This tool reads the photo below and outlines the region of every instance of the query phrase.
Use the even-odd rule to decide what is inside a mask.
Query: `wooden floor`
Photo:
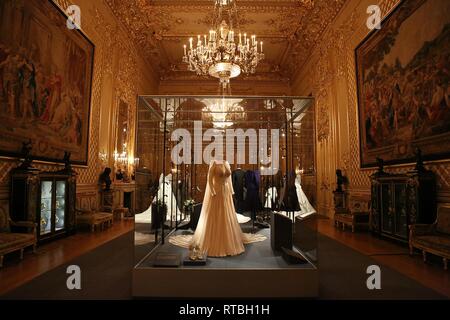
[[[348,227],[345,232],[340,228],[334,226],[333,220],[329,219],[319,219],[317,227],[319,232],[361,253],[369,256],[380,263],[432,289],[450,298],[450,280],[449,271],[443,269],[442,259],[435,259],[438,261],[431,263],[424,263],[422,259],[422,254],[418,251],[412,256],[409,255],[409,248],[398,244],[394,242],[377,238],[373,236],[366,230],[357,230],[353,234]]]
[[[120,236],[134,229],[134,220],[125,220],[120,222],[115,222],[112,227],[102,232],[80,232],[73,236],[38,247],[36,255],[27,250],[23,261],[18,260],[18,254],[5,260],[5,265],[0,271],[0,295],[21,285],[44,273],[94,249],[99,246]],[[323,234],[342,243],[363,254],[370,256],[381,264],[391,268],[446,296],[450,297],[450,285],[449,272],[444,270],[439,262],[431,264],[423,263],[421,254],[417,254],[412,257],[408,256],[408,248],[389,241],[379,239],[372,236],[366,231],[358,231],[353,234],[350,230],[344,231],[334,227],[332,220],[326,219],[318,219],[318,231]]]
[[[31,280],[38,276],[94,249],[134,229],[134,220],[129,219],[115,222],[111,227],[101,231],[92,232],[88,231],[80,231],[76,234],[38,247],[35,255],[28,249],[24,255],[24,260],[20,262],[18,253],[12,253],[6,256],[4,266],[0,270],[0,295],[1,295]]]

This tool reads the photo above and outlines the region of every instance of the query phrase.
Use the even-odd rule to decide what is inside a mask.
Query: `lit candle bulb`
[[[191,38],[189,39],[190,43],[190,48],[192,51],[193,45],[193,38]]]
[[[207,35],[204,35],[204,43],[206,47],[207,44]]]
[[[211,43],[212,39],[213,30],[210,30],[209,33],[210,35],[209,40]]]
[[[188,55],[187,54],[187,49],[186,51],[187,47],[188,46],[184,45],[184,56]]]
[[[263,43],[261,40],[260,44],[261,48],[261,53],[263,53]]]
[[[239,44],[243,43],[242,42],[242,35],[243,34],[239,33]]]
[[[198,46],[201,46],[201,42],[200,35],[198,35]]]
[[[247,44],[247,36],[245,32],[244,35],[244,44]]]

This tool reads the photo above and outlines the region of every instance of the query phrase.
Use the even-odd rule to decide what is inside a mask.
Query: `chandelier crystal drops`
[[[256,68],[260,60],[264,59],[263,46],[263,42],[258,42],[255,35],[248,36],[247,33],[240,32],[236,33],[234,29],[234,22],[238,23],[236,4],[236,0],[214,0],[215,3],[212,27],[208,35],[198,35],[195,43],[193,38],[189,38],[189,48],[184,44],[184,51],[183,62],[188,64],[188,70],[195,72],[199,75],[209,75],[219,79],[224,90],[229,85],[230,79],[238,76],[242,73],[247,74],[252,74],[256,72]]]
[[[227,6],[227,5],[231,5],[233,1],[234,0],[215,0],[216,5]]]
[[[207,114],[211,119],[214,128],[219,129],[225,129],[234,125],[236,121],[243,121],[245,118],[245,111],[241,104],[242,101],[238,99],[220,99],[204,99],[205,106],[203,109],[204,114]]]

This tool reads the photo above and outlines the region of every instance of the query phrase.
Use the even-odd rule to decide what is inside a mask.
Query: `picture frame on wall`
[[[382,21],[380,29],[373,30],[355,50],[357,85],[361,168],[376,167],[376,158],[382,158],[387,165],[414,163],[417,148],[421,149],[424,161],[450,159],[450,85],[449,81],[450,41],[450,1],[444,0],[404,0]]]
[[[67,16],[52,0],[30,0],[18,2],[13,0],[0,1],[0,137],[0,157],[19,158],[23,143],[31,141],[32,146],[31,155],[33,159],[48,162],[63,162],[64,152],[71,152],[71,163],[78,165],[87,165],[88,160],[91,96],[95,46],[81,30],[75,28],[71,29],[67,26]]]

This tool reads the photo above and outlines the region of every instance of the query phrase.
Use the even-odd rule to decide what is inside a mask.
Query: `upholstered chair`
[[[410,226],[410,234],[409,241],[410,253],[412,256],[414,248],[422,250],[424,263],[426,260],[426,254],[429,253],[434,254],[443,258],[444,269],[447,269],[447,262],[450,257],[450,204],[445,204],[440,206],[439,206],[435,223],[431,224],[416,224]]]
[[[23,255],[24,249],[30,246],[33,246],[33,252],[35,252],[37,242],[36,231],[36,223],[29,221],[12,221],[10,218],[8,213],[0,209],[0,267],[4,266],[3,265],[3,259],[6,254],[16,251],[20,250],[20,259],[23,259]],[[27,231],[23,233],[21,232],[12,232],[10,227],[17,227]]]

